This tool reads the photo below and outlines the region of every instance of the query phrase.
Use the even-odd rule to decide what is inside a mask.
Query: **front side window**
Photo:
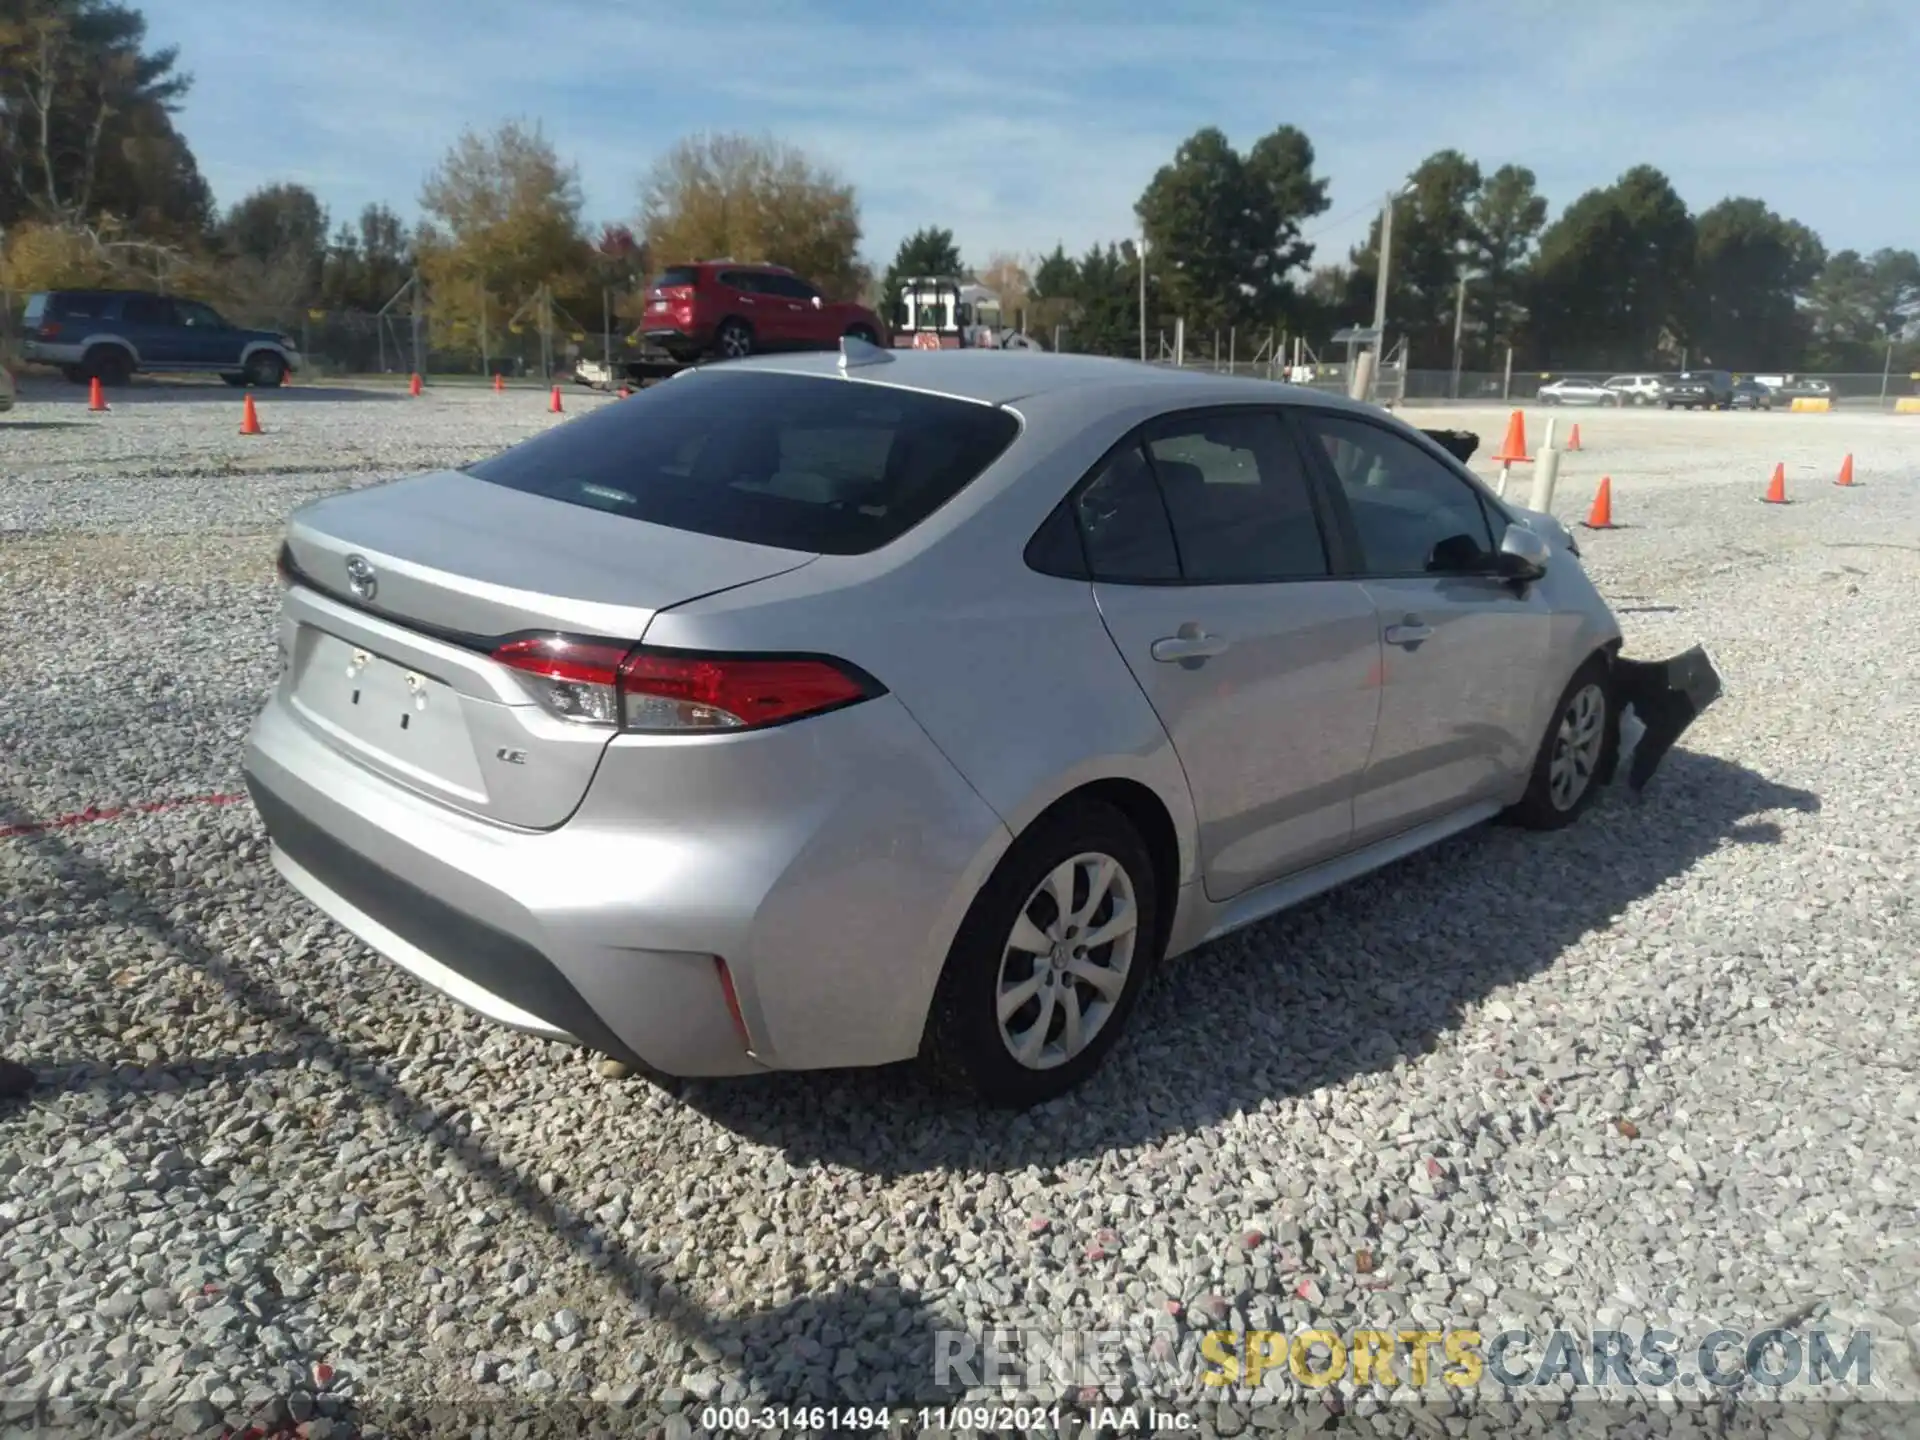
[[[1015,415],[997,407],[840,377],[695,370],[531,439],[466,469],[478,479],[615,515],[723,538],[805,552],[850,555],[870,552],[906,533],[967,486],[1003,453],[1020,430]]]
[[[226,328],[222,317],[209,306],[198,302],[186,301],[176,301],[175,307],[182,324],[199,329],[221,329]]]
[[[1303,417],[1340,483],[1357,533],[1364,573],[1386,576],[1457,572],[1481,567],[1494,548],[1491,524],[1476,489],[1415,443],[1367,421],[1327,412],[1313,412]]]

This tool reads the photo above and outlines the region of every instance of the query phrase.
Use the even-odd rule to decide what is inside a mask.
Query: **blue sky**
[[[175,44],[196,84],[179,120],[221,205],[276,179],[312,187],[340,219],[379,199],[412,218],[421,181],[463,126],[535,119],[579,170],[590,220],[631,218],[648,164],[678,137],[699,130],[763,131],[802,145],[858,185],[869,256],[884,262],[905,234],[929,222],[952,227],[970,264],[998,251],[1074,250],[1131,232],[1133,201],[1184,136],[1213,123],[1243,146],[1283,121],[1305,129],[1332,184],[1333,208],[1309,228],[1327,261],[1361,238],[1380,197],[1431,151],[1453,145],[1489,169],[1510,161],[1532,167],[1554,210],[1637,162],[1661,166],[1696,211],[1729,194],[1753,194],[1817,230],[1832,249],[1920,245],[1920,158],[1910,122],[1920,43],[1911,0],[1413,0],[1107,0],[862,0],[653,4],[632,0],[277,0],[235,7],[196,0],[144,0],[154,44]]]

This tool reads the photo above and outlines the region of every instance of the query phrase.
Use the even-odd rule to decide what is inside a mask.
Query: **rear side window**
[[[1018,420],[1004,409],[861,381],[769,373],[688,373],[533,438],[466,469],[476,478],[559,501],[673,528],[792,550],[844,555],[869,553],[904,534],[957,494],[1002,454],[1018,433]]]
[[[693,267],[672,267],[663,271],[655,282],[656,288],[691,287],[696,286],[698,282],[698,270]]]
[[[1113,453],[1103,468],[1080,489],[1075,503],[1088,566],[1094,579],[1116,583],[1170,583],[1180,579],[1180,563],[1166,509],[1145,453],[1138,443],[1130,443]]]
[[[29,326],[39,322],[47,312],[48,296],[42,292],[29,296],[24,313],[24,320]]]
[[[142,325],[169,326],[177,323],[177,318],[172,302],[162,297],[137,295],[127,297],[123,304],[122,317],[125,323]]]
[[[1178,545],[1182,576],[1191,584],[1252,583],[1327,576],[1330,568],[1306,475],[1297,450],[1275,416],[1262,413],[1187,417],[1167,422],[1150,434],[1146,444]]]
[[[61,318],[95,318],[105,315],[112,296],[85,292],[52,293],[46,297],[46,314]]]

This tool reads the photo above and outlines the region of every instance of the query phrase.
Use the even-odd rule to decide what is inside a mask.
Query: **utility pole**
[[[1458,400],[1462,363],[1462,338],[1464,311],[1464,302],[1467,280],[1463,273],[1458,283],[1453,332],[1453,357],[1450,397]]]
[[[1144,363],[1147,359],[1147,283],[1146,272],[1147,240],[1143,229],[1138,258],[1139,264],[1139,358]]]
[[[1392,244],[1392,232],[1394,205],[1401,192],[1390,192],[1386,198],[1382,212],[1374,320],[1376,361],[1373,372],[1368,378],[1367,395],[1361,398],[1371,398],[1373,382],[1377,377],[1380,363],[1385,359],[1384,343]]]

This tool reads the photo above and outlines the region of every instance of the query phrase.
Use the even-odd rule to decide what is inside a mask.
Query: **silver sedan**
[[[318,907],[395,964],[494,1020],[682,1077],[878,1064],[916,1056],[987,1103],[1028,1105],[1067,1090],[1099,1065],[1161,962],[1497,815],[1545,829],[1572,822],[1614,771],[1624,705],[1638,709],[1636,784],[1718,687],[1703,655],[1647,666],[1620,659],[1620,631],[1558,523],[1500,501],[1442,443],[1372,408],[1295,388],[1089,358],[987,351],[886,352],[850,340],[842,354],[721,363],[676,378],[471,465],[329,497],[295,513],[282,552],[281,678],[249,738],[244,767],[282,874]]]
[[[1536,394],[1541,403],[1552,405],[1578,405],[1619,406],[1625,402],[1621,392],[1597,381],[1568,378],[1543,385]]]

